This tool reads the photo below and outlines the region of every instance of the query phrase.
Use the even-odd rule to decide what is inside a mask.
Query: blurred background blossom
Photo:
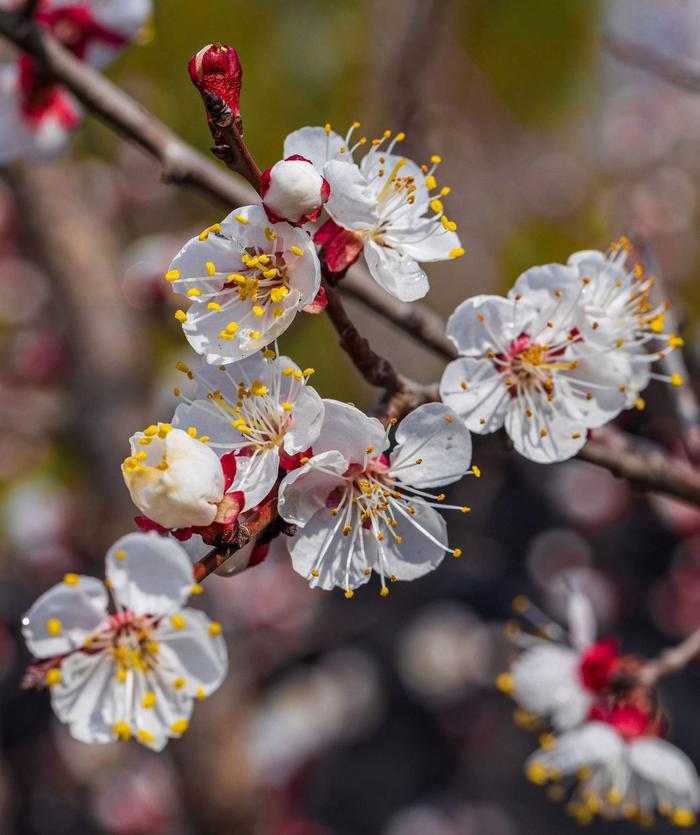
[[[34,598],[69,570],[98,574],[105,547],[134,523],[119,469],[131,433],[155,419],[167,420],[174,406],[175,361],[188,356],[162,274],[181,243],[228,211],[161,182],[155,165],[90,117],[65,158],[44,166],[4,171],[0,194],[0,830],[12,835],[139,835],[148,833],[230,835],[566,835],[577,827],[523,778],[522,765],[535,741],[511,721],[512,706],[492,684],[511,654],[505,634],[513,598],[524,593],[561,620],[566,591],[574,582],[593,598],[602,634],[619,634],[628,650],[649,655],[700,626],[700,514],[672,499],[641,496],[607,472],[578,461],[542,468],[504,451],[500,438],[478,438],[474,455],[484,477],[455,486],[449,499],[474,511],[452,522],[451,539],[465,554],[417,583],[393,587],[385,600],[373,583],[352,599],[310,590],[292,569],[282,540],[265,563],[238,577],[207,579],[202,605],[225,626],[231,661],[231,677],[194,719],[191,732],[158,756],[130,745],[89,747],[76,742],[52,718],[47,697],[17,690],[27,653],[18,639],[19,618]],[[236,45],[245,69],[242,109],[247,142],[263,168],[279,159],[285,134],[304,125],[330,122],[342,132],[356,118],[369,135],[406,129],[406,153],[419,159],[442,154],[441,175],[467,254],[457,265],[434,265],[429,303],[444,317],[469,294],[507,291],[521,270],[627,234],[648,245],[681,316],[693,372],[700,358],[697,226],[700,178],[700,98],[614,60],[603,47],[604,32],[700,63],[700,4],[691,0],[411,0],[257,0],[155,0],[155,17],[144,38],[111,69],[110,76],[200,150],[210,145],[202,105],[184,70],[189,56],[214,39]],[[281,342],[302,368],[313,365],[317,390],[371,409],[375,392],[358,380],[323,317],[303,317]],[[694,669],[664,685],[673,739],[700,764],[700,680]],[[354,303],[351,311],[372,343],[417,379],[436,379],[442,364]],[[675,432],[667,389],[651,386],[645,411],[624,415],[627,428],[649,439],[672,441]]]

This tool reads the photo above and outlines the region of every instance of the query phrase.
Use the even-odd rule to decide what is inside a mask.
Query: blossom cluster
[[[35,60],[25,54],[20,54],[14,63],[0,64],[0,109],[4,117],[0,121],[0,165],[19,159],[34,161],[50,158],[63,149],[70,135],[82,122],[82,111],[76,99],[61,86],[48,80]],[[34,22],[81,61],[99,69],[105,68],[136,38],[151,14],[151,0],[41,0],[34,15]],[[21,0],[0,0],[0,9],[17,9],[22,6]]]
[[[679,827],[694,827],[700,803],[700,779],[692,762],[681,750],[663,738],[666,729],[650,687],[639,677],[644,663],[635,656],[621,654],[615,638],[596,640],[595,616],[589,599],[574,590],[568,600],[568,632],[560,642],[517,630],[513,638],[523,647],[509,671],[498,678],[498,686],[518,703],[515,717],[525,728],[534,728],[547,721],[555,732],[540,735],[540,748],[527,759],[526,772],[532,783],[549,786],[549,796],[555,800],[567,800],[567,811],[581,824],[589,823],[597,814],[606,819],[629,819],[648,826],[658,812]],[[526,616],[531,605],[525,598],[515,600],[515,609]],[[541,627],[541,612],[536,615]]]
[[[472,432],[486,435],[504,427],[517,452],[536,462],[551,463],[573,457],[585,443],[591,430],[602,427],[626,408],[645,408],[640,394],[653,377],[680,386],[684,381],[677,375],[653,373],[650,366],[684,343],[678,335],[665,331],[666,304],[653,301],[654,280],[638,263],[628,268],[629,241],[624,238],[612,245],[609,254],[589,250],[572,254],[566,265],[552,264],[530,268],[519,277],[506,297],[479,295],[466,300],[451,315],[446,332],[461,356],[446,367],[440,386],[441,399],[461,417]]]

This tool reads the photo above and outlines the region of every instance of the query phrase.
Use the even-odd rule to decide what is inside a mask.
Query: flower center
[[[125,611],[110,617],[108,629],[96,637],[85,648],[89,650],[105,649],[112,658],[117,670],[118,676],[132,670],[147,672],[155,668],[160,644],[153,639],[153,631],[156,621],[152,616],[138,616],[131,612]]]

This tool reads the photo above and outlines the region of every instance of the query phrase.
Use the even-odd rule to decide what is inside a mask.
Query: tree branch
[[[34,58],[47,78],[60,83],[73,93],[84,106],[118,132],[138,145],[160,163],[164,181],[193,187],[229,207],[238,206],[250,201],[251,192],[235,178],[224,175],[219,167],[185,143],[128,95],[86,64],[80,61],[31,21],[26,21],[19,11],[0,11],[0,33],[22,50]]]
[[[681,643],[662,652],[658,658],[646,663],[639,674],[639,682],[647,686],[654,686],[661,679],[681,671],[700,656],[700,628],[685,638]]]
[[[687,59],[681,59],[665,55],[644,45],[622,38],[616,34],[609,33],[603,36],[602,42],[605,49],[612,55],[622,62],[642,69],[669,83],[693,92],[700,92],[700,63]]]

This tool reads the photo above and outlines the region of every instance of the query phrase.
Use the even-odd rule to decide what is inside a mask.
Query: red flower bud
[[[239,119],[239,107],[242,78],[242,68],[236,50],[232,47],[218,43],[214,43],[203,48],[189,60],[188,68],[191,79],[204,98],[206,94],[218,96],[232,112],[235,118]]]

